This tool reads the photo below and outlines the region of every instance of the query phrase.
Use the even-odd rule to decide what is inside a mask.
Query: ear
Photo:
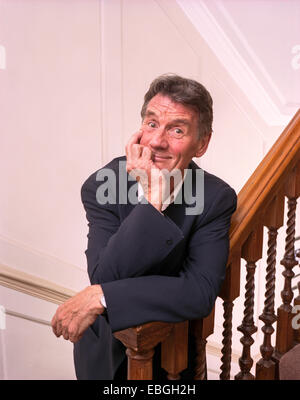
[[[200,157],[205,154],[206,151],[208,147],[211,137],[211,132],[210,134],[205,136],[205,137],[200,140],[199,139],[199,144],[196,150],[195,157]]]

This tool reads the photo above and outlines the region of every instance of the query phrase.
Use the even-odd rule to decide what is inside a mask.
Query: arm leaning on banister
[[[225,270],[228,253],[228,233],[231,215],[236,207],[236,196],[233,190],[227,186],[217,195],[206,216],[206,223],[197,225],[189,241],[188,254],[183,264],[179,276],[163,276],[159,274],[143,276],[153,263],[163,260],[171,250],[166,243],[166,238],[173,237],[173,245],[179,243],[183,236],[181,231],[174,222],[162,216],[150,205],[137,205],[121,225],[118,218],[109,207],[100,206],[93,201],[93,191],[87,196],[85,192],[87,188],[83,189],[83,201],[86,209],[90,227],[87,255],[89,272],[92,284],[100,284],[105,296],[109,321],[113,331],[119,330],[152,321],[178,322],[188,319],[202,318],[210,313],[225,275]],[[154,218],[153,225],[145,227],[145,222],[150,220]],[[128,253],[128,243],[134,251]],[[135,242],[143,245],[132,246]],[[143,235],[146,240],[142,243]]]

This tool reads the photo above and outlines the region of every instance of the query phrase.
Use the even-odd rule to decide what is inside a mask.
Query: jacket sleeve
[[[152,273],[163,274],[158,268],[160,263],[183,238],[182,232],[172,220],[158,212],[151,204],[137,204],[121,224],[114,204],[99,205],[96,200],[94,181],[89,179],[83,186],[81,191],[82,199],[85,208],[89,226],[88,239],[88,247],[86,251],[89,278],[92,284],[97,284],[141,276]]]
[[[101,255],[108,268],[99,265],[99,261],[92,274],[92,283],[100,283],[106,299],[108,319],[113,332],[148,322],[155,321],[177,322],[187,320],[202,318],[208,315],[213,307],[224,277],[229,248],[229,239],[228,234],[231,216],[236,208],[236,196],[234,190],[226,186],[215,198],[207,213],[205,224],[197,222],[191,235],[185,260],[178,276],[165,276],[157,274],[142,276],[145,271],[154,263],[162,260],[183,237],[181,230],[171,221],[163,217],[150,205],[137,205],[124,222],[118,228],[115,220],[114,233],[106,236],[106,243],[102,243]],[[133,251],[133,257],[128,257],[128,243],[134,242],[143,243],[142,250],[137,249]],[[112,246],[106,256],[112,255],[112,260],[105,258],[105,252],[108,246]],[[141,257],[142,261],[137,268],[135,260]],[[127,242],[124,247],[118,243],[120,239]],[[152,224],[142,224],[141,221],[149,221],[153,218]],[[109,270],[113,271],[114,276],[107,276]]]

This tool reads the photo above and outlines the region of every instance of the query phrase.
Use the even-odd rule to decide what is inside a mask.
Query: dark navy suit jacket
[[[96,199],[97,188],[103,183],[96,180],[97,171],[85,181],[82,187],[82,198],[89,225],[87,256],[89,278],[92,284],[101,284],[108,309],[85,332],[81,340],[74,345],[74,357],[77,379],[113,379],[117,369],[125,357],[125,348],[121,342],[114,338],[113,332],[152,321],[176,322],[203,318],[211,312],[224,277],[229,247],[229,239],[228,234],[231,216],[236,208],[236,193],[230,186],[214,175],[204,172],[204,209],[200,215],[186,215],[187,204],[170,204],[162,215],[150,204],[120,204],[118,186],[116,192],[116,204],[100,205]],[[126,157],[115,158],[106,167],[115,171],[117,186],[119,174],[119,161],[125,162]],[[196,175],[197,164],[191,162],[189,166],[193,177],[192,194],[196,193]],[[135,183],[129,182],[128,189]],[[181,190],[184,191],[185,181]]]

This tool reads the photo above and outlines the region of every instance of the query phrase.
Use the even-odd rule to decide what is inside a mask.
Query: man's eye
[[[175,133],[180,134],[184,133],[183,132],[180,128],[175,128]]]
[[[149,122],[148,125],[149,127],[153,128],[157,127],[156,126],[155,122]]]
[[[168,132],[171,137],[179,139],[183,137],[185,133],[183,130],[177,127],[173,127],[175,128],[171,128]]]
[[[184,133],[182,129],[178,128],[174,128],[170,130],[170,134],[173,136],[180,137],[178,136],[183,136]]]

